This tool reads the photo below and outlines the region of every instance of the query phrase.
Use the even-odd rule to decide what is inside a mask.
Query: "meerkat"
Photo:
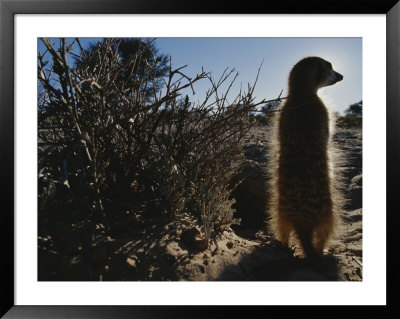
[[[318,97],[317,92],[320,88],[332,85],[342,80],[344,76],[333,70],[331,63],[319,57],[308,57],[299,61],[291,70],[288,83],[288,95],[277,119],[276,132],[278,141],[275,145],[276,151],[276,161],[273,167],[272,203],[270,213],[270,225],[275,236],[286,247],[294,234],[302,249],[304,257],[314,257],[321,256],[325,247],[334,230],[336,222],[335,197],[329,152],[330,136],[330,122],[329,113],[322,100]]]

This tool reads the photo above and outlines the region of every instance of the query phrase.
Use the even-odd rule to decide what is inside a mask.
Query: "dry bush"
[[[249,85],[247,93],[239,92],[233,102],[228,104],[227,96],[235,78],[234,71],[225,71],[217,81],[203,71],[192,79],[182,72],[183,68],[172,69],[171,65],[162,91],[155,90],[157,59],[143,61],[143,54],[146,43],[128,61],[122,62],[118,51],[119,39],[105,39],[89,53],[83,51],[78,38],[68,45],[66,39],[57,39],[58,49],[49,39],[41,39],[48,50],[38,55],[39,97],[38,101],[39,133],[39,216],[45,225],[49,213],[55,210],[67,208],[76,212],[76,219],[101,223],[111,230],[118,224],[125,223],[127,216],[139,216],[148,221],[159,216],[174,218],[184,213],[194,216],[208,239],[230,224],[239,222],[233,216],[230,182],[239,169],[238,163],[244,136],[252,125],[248,118],[249,111],[265,101],[255,103],[252,96],[254,87]],[[203,102],[192,105],[187,96],[182,98],[182,90],[192,87],[199,80],[209,81],[210,87]],[[138,62],[146,65],[144,74],[133,74]],[[229,88],[221,93],[221,87],[226,82]]]

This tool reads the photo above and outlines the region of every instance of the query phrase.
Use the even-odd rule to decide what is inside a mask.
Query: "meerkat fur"
[[[340,190],[340,179],[335,169],[335,165],[339,160],[332,142],[333,119],[323,102],[317,94],[319,88],[335,84],[343,79],[342,75],[332,69],[331,63],[319,57],[308,57],[299,61],[291,70],[288,82],[289,86],[288,95],[280,111],[275,117],[271,138],[272,156],[269,161],[271,202],[269,206],[269,226],[276,239],[286,246],[292,241],[296,241],[301,246],[304,257],[321,256],[333,234],[338,221],[337,216],[343,204],[342,196]]]

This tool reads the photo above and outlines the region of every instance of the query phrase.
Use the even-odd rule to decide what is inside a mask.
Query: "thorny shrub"
[[[162,91],[156,90],[157,75],[154,71],[159,63],[157,59],[144,60],[143,53],[147,44],[142,41],[140,49],[123,63],[118,52],[120,40],[116,39],[105,39],[89,52],[84,51],[78,38],[69,42],[65,39],[42,39],[47,51],[38,54],[39,182],[39,220],[45,224],[49,214],[59,209],[68,209],[76,212],[79,220],[94,220],[105,225],[110,232],[121,222],[123,213],[140,214],[145,219],[151,220],[154,216],[164,215],[171,219],[184,213],[192,215],[197,221],[207,239],[217,234],[226,227],[239,221],[235,219],[232,204],[230,182],[240,168],[238,164],[244,136],[251,126],[248,116],[249,112],[265,100],[255,104],[252,95],[255,86],[249,86],[246,93],[239,91],[234,101],[228,105],[227,96],[236,77],[233,70],[224,72],[217,81],[203,70],[193,78],[182,73],[182,68],[172,69],[171,63]],[[190,102],[188,96],[182,98],[182,91],[200,80],[209,80],[210,86],[203,102],[195,104]],[[140,63],[144,65],[145,73],[135,75],[132,70]],[[221,93],[221,85],[229,81],[228,89]]]

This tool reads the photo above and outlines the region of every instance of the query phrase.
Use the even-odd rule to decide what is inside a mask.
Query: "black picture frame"
[[[177,317],[203,318],[211,315],[216,317],[251,316],[258,312],[271,316],[277,315],[282,316],[292,315],[310,317],[310,312],[322,312],[334,316],[356,317],[366,315],[383,318],[399,317],[399,311],[397,306],[399,277],[395,261],[399,234],[396,229],[399,206],[398,201],[399,159],[399,145],[398,138],[400,134],[399,112],[400,100],[399,62],[400,52],[400,3],[396,0],[327,0],[323,1],[309,0],[287,0],[256,2],[251,0],[244,3],[220,2],[206,0],[195,2],[180,0],[165,1],[161,0],[55,0],[51,1],[35,0],[0,0],[0,44],[0,134],[1,228],[0,235],[2,245],[1,262],[1,303],[0,314],[6,318],[154,318]],[[148,14],[229,14],[233,13],[258,14],[301,14],[305,13],[322,14],[386,14],[387,24],[387,127],[386,134],[387,160],[386,164],[387,188],[387,306],[328,306],[310,308],[306,306],[276,307],[254,306],[239,307],[207,306],[44,306],[16,306],[14,302],[14,169],[14,20],[15,14],[40,14],[116,14],[123,13]]]

